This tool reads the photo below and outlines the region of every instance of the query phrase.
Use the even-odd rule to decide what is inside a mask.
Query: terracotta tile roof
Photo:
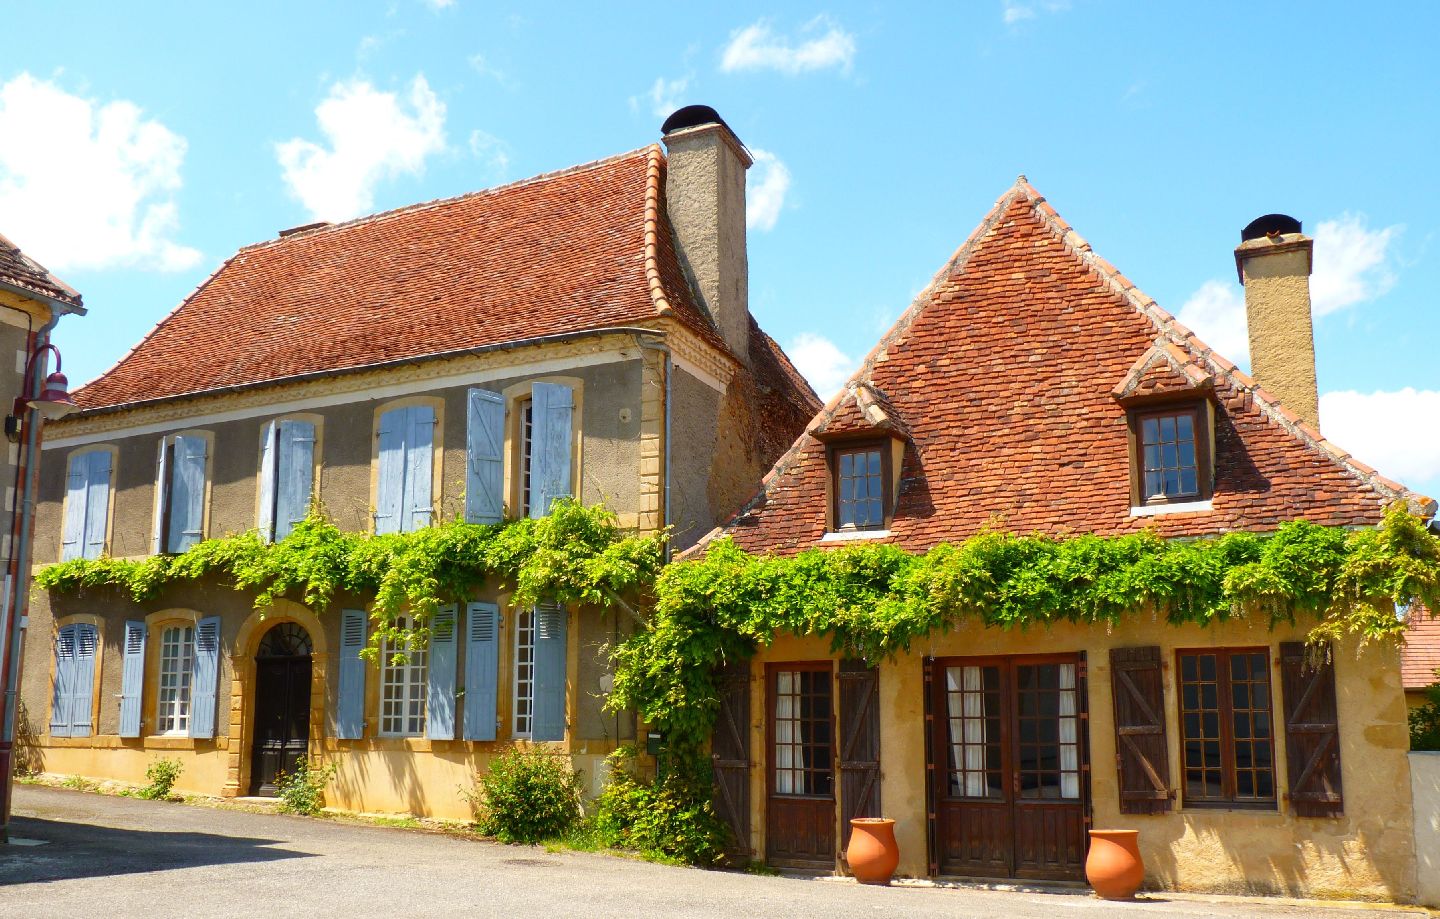
[[[1331,525],[1371,525],[1394,499],[1431,514],[1436,503],[1386,479],[1321,437],[1094,253],[1022,176],[874,349],[842,393],[833,398],[765,477],[758,495],[722,528],[747,549],[788,553],[818,544],[825,527],[825,455],[816,434],[847,410],[859,385],[885,395],[910,432],[889,540],[916,550],[966,537],[996,520],[1012,531],[1123,533],[1152,527],[1163,536],[1193,536],[1240,529],[1262,531],[1299,517]],[[1202,384],[1213,386],[1217,481],[1210,511],[1132,517],[1126,413],[1114,394]]]
[[[1440,626],[1440,617],[1432,616],[1423,608],[1417,607],[1411,610],[1404,649],[1402,655],[1402,682],[1405,689],[1420,689],[1440,681]]]
[[[82,308],[82,298],[80,294],[52,274],[35,260],[26,255],[6,237],[0,234],[0,281],[64,303],[77,308]]]
[[[724,341],[691,297],[675,253],[663,201],[664,154],[653,147],[493,189],[285,235],[238,251],[110,370],[74,394],[84,409],[93,410],[473,349],[541,337],[618,326],[644,326],[662,315],[673,317],[727,355]]]
[[[871,385],[863,383],[848,387],[836,408],[813,432],[817,437],[825,438],[872,433],[879,434],[892,434],[902,439],[909,439],[909,430],[893,405],[885,395]]]

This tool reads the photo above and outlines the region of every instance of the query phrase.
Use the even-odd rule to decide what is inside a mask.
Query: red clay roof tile
[[[1440,681],[1440,635],[1440,618],[1429,615],[1428,611],[1417,606],[1410,613],[1405,645],[1402,655],[1402,684],[1407,689],[1420,689]]]
[[[81,295],[47,270],[32,258],[26,255],[6,237],[0,234],[0,281],[5,283],[75,307],[82,307]]]
[[[964,538],[997,521],[1012,531],[1123,533],[1152,527],[1163,536],[1195,536],[1240,529],[1263,531],[1300,516],[1325,525],[1373,525],[1391,501],[1405,500],[1416,510],[1433,513],[1436,503],[1378,476],[1302,426],[1288,411],[1091,251],[1022,176],[875,348],[844,390],[811,422],[808,431],[821,430],[855,403],[850,394],[858,384],[883,393],[910,431],[889,540],[914,550]],[[1132,517],[1126,414],[1113,392],[1152,348],[1188,384],[1209,380],[1217,403],[1215,441],[1217,478],[1211,511]],[[756,497],[721,529],[748,550],[787,553],[817,545],[825,530],[825,454],[820,442],[807,432],[776,463]]]
[[[84,409],[93,410],[398,361],[573,332],[648,323],[669,314],[726,355],[725,342],[692,299],[675,253],[663,203],[664,154],[656,146],[493,189],[297,233],[240,249],[115,366],[74,394]]]

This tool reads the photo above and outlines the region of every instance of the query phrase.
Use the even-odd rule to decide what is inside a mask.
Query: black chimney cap
[[[666,119],[662,126],[662,134],[668,134],[676,131],[707,124],[717,124],[723,126],[733,134],[735,133],[714,108],[706,105],[688,105],[677,110]]]
[[[1296,234],[1301,232],[1301,221],[1284,214],[1273,213],[1259,217],[1248,224],[1242,231],[1242,243],[1259,238],[1279,234]]]

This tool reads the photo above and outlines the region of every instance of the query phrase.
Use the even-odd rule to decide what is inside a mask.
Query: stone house
[[[53,350],[56,358],[55,374],[60,372],[59,353],[50,343],[52,330],[64,314],[82,315],[86,312],[80,295],[6,238],[0,235],[0,354],[8,355],[0,364],[0,390],[6,397],[5,450],[0,465],[5,523],[0,533],[0,558],[3,562],[3,583],[0,587],[0,840],[4,840],[10,809],[10,777],[15,766],[15,739],[21,728],[18,706],[3,704],[15,697],[19,675],[19,655],[13,652],[22,645],[24,624],[28,611],[28,580],[22,576],[30,561],[30,515],[44,414],[29,403],[36,397],[44,398],[54,378],[49,376],[49,357]],[[30,764],[22,759],[17,765],[26,769]]]
[[[1275,627],[1243,619],[1179,627],[1139,610],[1113,629],[1068,623],[1001,630],[969,622],[914,642],[908,652],[875,664],[837,658],[826,638],[779,634],[751,660],[728,669],[713,750],[719,806],[749,856],[780,865],[834,868],[852,816],[895,817],[903,874],[1080,880],[1090,828],[1137,828],[1150,884],[1168,888],[1410,900],[1416,865],[1399,648],[1337,648],[1331,666],[1307,670],[1302,655],[1305,623]],[[1373,526],[1397,499],[1429,517],[1436,504],[1377,474],[1319,434],[1308,284],[1312,244],[1297,221],[1274,214],[1247,227],[1234,256],[1246,293],[1254,379],[1208,347],[1100,257],[1021,176],[767,475],[759,493],[718,531],[749,552],[777,554],[877,540],[919,552],[996,526],[1017,533],[1116,535],[1149,529],[1168,539],[1268,530],[1294,518],[1339,527]]]
[[[712,109],[688,108],[669,120],[659,145],[488,190],[329,225],[304,225],[238,251],[110,370],[75,394],[83,410],[50,429],[36,521],[36,562],[180,552],[208,538],[258,529],[266,539],[282,539],[315,499],[343,530],[402,533],[456,516],[478,523],[543,514],[558,495],[607,505],[625,525],[646,532],[673,525],[677,544],[688,545],[734,510],[819,406],[814,393],[748,311],[744,189],[750,154]],[[595,788],[604,756],[635,735],[635,721],[602,710],[609,663],[602,650],[624,627],[592,607],[516,609],[493,590],[438,615],[429,649],[370,665],[356,655],[367,639],[367,596],[341,596],[326,614],[283,599],[262,618],[249,597],[211,579],[167,588],[154,602],[138,604],[112,591],[36,596],[22,692],[34,732],[30,746],[44,771],[139,782],[156,756],[179,757],[183,790],[231,796],[273,793],[276,774],[306,752],[341,755],[330,802],[348,809],[462,817],[470,812],[459,792],[499,746],[523,740],[567,751]],[[56,654],[75,639],[92,652],[78,658]]]

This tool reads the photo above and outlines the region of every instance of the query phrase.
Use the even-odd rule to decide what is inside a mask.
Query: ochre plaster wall
[[[638,473],[640,465],[641,361],[637,358],[568,369],[563,375],[580,383],[579,497],[586,503],[603,502],[632,525],[639,511]],[[305,412],[320,421],[319,495],[326,510],[342,530],[363,532],[371,529],[374,410],[392,399],[361,399]],[[222,536],[255,528],[261,430],[268,416],[213,424],[177,422],[172,431],[197,430],[211,433],[211,496],[207,513],[207,537]],[[103,442],[116,447],[112,533],[109,555],[134,558],[150,554],[158,445],[163,433],[115,437]],[[468,386],[449,386],[426,394],[441,399],[442,430],[436,433],[444,456],[436,505],[441,519],[452,519],[463,511]],[[70,454],[94,448],[90,445],[44,450],[35,529],[35,563],[48,564],[59,560],[66,467]],[[553,374],[487,380],[481,387],[498,393]],[[294,397],[305,397],[303,383]]]
[[[923,876],[928,872],[923,658],[929,656],[1087,652],[1089,748],[1094,828],[1138,828],[1149,887],[1228,893],[1283,893],[1303,896],[1411,901],[1415,892],[1415,864],[1405,703],[1399,677],[1398,648],[1338,649],[1336,664],[1345,815],[1335,819],[1294,818],[1283,799],[1276,812],[1185,809],[1177,799],[1175,812],[1155,816],[1119,814],[1109,648],[1160,644],[1167,662],[1165,693],[1171,788],[1180,788],[1180,747],[1173,654],[1178,647],[1269,646],[1271,654],[1272,704],[1278,724],[1284,713],[1278,667],[1278,643],[1303,638],[1303,629],[1276,629],[1236,622],[1205,628],[1171,626],[1144,616],[1114,631],[1070,625],[1007,631],[966,625],[915,644],[909,653],[880,663],[882,810],[897,821],[901,875]],[[752,845],[757,853],[765,852],[765,663],[833,658],[826,640],[780,636],[752,662]],[[1287,762],[1283,731],[1277,747],[1277,788],[1286,790]]]
[[[495,743],[379,737],[380,668],[375,662],[366,671],[366,732],[363,740],[335,740],[340,608],[365,608],[365,598],[341,594],[320,614],[282,598],[262,617],[251,607],[251,598],[211,578],[174,585],[143,605],[108,589],[69,597],[38,593],[32,606],[23,677],[25,727],[19,744],[26,770],[143,783],[145,767],[158,757],[178,758],[185,768],[177,788],[190,793],[231,796],[249,794],[254,691],[254,653],[263,634],[279,622],[297,621],[311,634],[316,695],[312,692],[311,749],[341,763],[329,803],[349,809],[463,818],[469,808],[456,788],[468,785],[493,755],[511,744],[514,659],[514,615],[507,595],[483,590],[475,598],[500,604],[502,612],[497,704],[500,726]],[[158,617],[220,615],[222,644],[215,739],[154,736],[155,661],[147,664],[141,738],[118,737],[122,664],[120,647],[125,619],[152,620],[147,653],[158,647]],[[576,767],[584,772],[587,792],[594,793],[605,756],[634,736],[634,720],[603,711],[601,697],[609,665],[600,650],[629,632],[630,626],[595,607],[570,610],[567,686],[568,740],[542,746],[573,755]],[[96,690],[100,713],[94,735],[83,738],[53,738],[48,735],[53,675],[53,636],[57,622],[80,613],[98,615],[101,652]],[[457,686],[463,685],[465,668],[464,642],[457,649]],[[457,701],[457,735],[463,728],[463,699]]]

